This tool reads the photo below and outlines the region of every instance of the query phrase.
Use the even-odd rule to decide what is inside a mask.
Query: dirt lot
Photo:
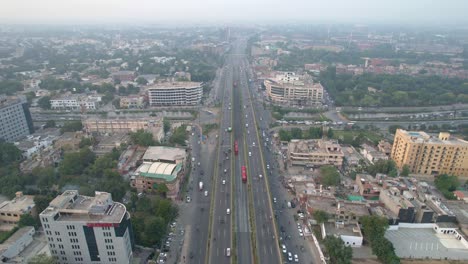
[[[468,261],[454,261],[436,260],[402,260],[401,263],[404,264],[468,264]],[[378,261],[373,259],[353,259],[352,263],[355,264],[383,264]]]

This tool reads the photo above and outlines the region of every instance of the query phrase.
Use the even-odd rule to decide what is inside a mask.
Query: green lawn
[[[342,138],[346,136],[350,136],[355,137],[359,135],[360,134],[364,135],[363,136],[376,144],[384,137],[379,134],[371,131],[359,130],[351,130],[347,131],[343,130],[333,130],[334,135],[333,136],[334,139],[338,139]]]

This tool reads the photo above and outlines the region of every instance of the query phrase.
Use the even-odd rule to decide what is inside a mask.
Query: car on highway
[[[259,174],[259,178],[262,178],[263,177],[262,174]]]
[[[204,194],[206,196],[208,196],[208,191],[205,191]]]
[[[288,259],[289,261],[293,261],[292,253],[290,252],[288,252]]]
[[[287,250],[285,245],[283,244],[281,245],[282,249],[282,251],[285,255],[287,252]]]
[[[299,259],[297,254],[294,254],[294,260],[295,262],[299,262]]]
[[[247,124],[246,122],[245,127],[248,127],[248,123]]]
[[[273,202],[276,203],[277,201],[276,197],[273,197]]]
[[[253,156],[252,155],[252,153],[250,152],[248,152],[249,157]]]
[[[226,180],[223,179],[222,182],[223,186],[224,185],[226,184]]]
[[[227,169],[224,169],[224,173],[227,173]]]
[[[270,165],[268,163],[267,165],[267,169],[270,169]]]
[[[230,216],[230,208],[227,208],[226,212],[228,216],[229,214]]]
[[[226,256],[229,257],[230,257],[231,253],[231,252],[230,248],[226,248]]]
[[[254,147],[256,146],[254,141],[252,144]]]
[[[186,202],[189,203],[191,202],[191,200],[190,196],[187,196],[186,198]]]

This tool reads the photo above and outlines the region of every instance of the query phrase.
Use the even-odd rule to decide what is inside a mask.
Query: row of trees
[[[356,76],[344,74],[336,75],[336,67],[331,66],[320,74],[320,81],[334,98],[337,105],[348,106],[412,106],[417,105],[421,106],[450,104],[459,103],[468,103],[468,96],[465,91],[468,89],[468,84],[461,79],[455,78],[446,78],[438,76],[417,76],[401,75],[379,74],[364,74]],[[377,92],[369,91],[368,86],[378,90]]]
[[[319,139],[323,137],[324,136],[322,127],[311,127],[307,130],[303,130],[299,128],[292,128],[288,131],[289,130],[280,129],[279,132],[279,136],[282,141],[289,141],[292,139]],[[331,128],[327,130],[326,136],[329,138],[333,138],[333,131]]]
[[[392,244],[389,240],[384,237],[386,231],[388,227],[388,221],[386,218],[377,216],[365,216],[360,218],[363,234],[366,240],[370,243],[372,250],[373,254],[375,254],[382,263],[391,264],[399,264],[400,260],[396,254],[394,248]]]

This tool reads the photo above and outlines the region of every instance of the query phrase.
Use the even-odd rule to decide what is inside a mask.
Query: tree
[[[0,143],[0,166],[6,166],[10,165],[15,162],[21,160],[22,156],[21,152],[13,143],[1,142]]]
[[[333,128],[328,128],[327,135],[328,138],[331,139],[333,138],[334,134],[333,130],[331,129]]]
[[[47,110],[51,108],[51,104],[50,99],[52,99],[48,96],[44,96],[40,98],[37,102],[38,106],[43,109],[46,110]]]
[[[82,122],[80,121],[66,121],[61,129],[61,132],[72,132],[81,131],[83,128]]]
[[[45,125],[44,128],[52,128],[56,127],[56,124],[54,120],[48,120]]]
[[[94,144],[94,140],[91,138],[86,138],[84,137],[80,140],[79,144],[79,148],[88,147],[93,145]]]
[[[166,184],[162,183],[157,185],[156,192],[163,197],[166,197],[166,195],[169,190]]]
[[[410,170],[409,165],[405,164],[404,164],[402,168],[401,176],[405,176],[405,177],[409,176],[410,172]]]
[[[287,141],[289,142],[292,138],[291,134],[288,131],[281,129],[279,131],[279,136],[281,141]]]
[[[316,210],[313,212],[313,216],[314,218],[317,222],[319,224],[327,222],[329,218],[329,215],[324,211],[320,210]]]
[[[438,176],[437,176],[434,182],[435,185],[438,190],[443,194],[445,198],[451,200],[455,200],[456,198],[454,194],[453,193],[460,185],[460,183],[457,177],[452,175],[443,174]]]
[[[53,197],[52,196],[40,195],[35,195],[34,198],[34,202],[36,207],[36,211],[39,212],[41,212],[46,209],[49,205],[49,204],[53,199]]]
[[[365,216],[360,218],[361,223],[364,236],[371,244],[372,252],[377,255],[379,260],[384,263],[396,264],[401,263],[399,259],[396,255],[394,251],[393,245],[384,236],[386,231],[388,227],[388,221],[386,218],[374,215],[372,216]]]
[[[324,244],[327,252],[330,258],[330,262],[336,264],[351,264],[352,262],[352,257],[353,253],[351,248],[350,246],[346,246],[341,238],[333,236],[334,235],[328,235],[324,240]]]
[[[340,182],[340,174],[336,168],[337,167],[335,167],[331,165],[326,165],[328,166],[322,166],[320,169],[321,179],[321,183],[326,186],[337,186]]]
[[[374,176],[378,173],[386,174],[389,175],[392,173],[394,178],[396,176],[397,172],[396,163],[392,160],[378,160],[373,164],[368,166],[366,169],[368,173]]]
[[[27,213],[21,215],[18,224],[19,227],[32,226],[36,228],[37,228],[38,224],[36,220],[35,220],[33,216]]]
[[[165,118],[163,120],[163,126],[164,134],[167,134],[170,130],[171,126],[170,121]]]
[[[397,129],[403,129],[403,127],[399,125],[390,125],[388,128],[389,133],[391,134],[395,134]]]
[[[28,264],[54,264],[56,263],[55,259],[51,256],[46,255],[45,253],[41,253],[41,254],[35,256],[28,261]]]
[[[138,77],[136,80],[136,82],[140,85],[147,85],[148,83],[148,82],[145,78],[141,77]]]
[[[31,91],[29,92],[28,92],[25,94],[27,99],[27,101],[30,105],[32,102],[32,101],[36,96],[35,92]]]
[[[130,133],[130,138],[134,144],[142,146],[152,146],[156,145],[156,141],[154,140],[153,135],[151,132],[147,132],[142,129],[139,130],[133,133]]]
[[[187,136],[186,129],[186,125],[179,126],[181,127],[176,128],[174,132],[170,138],[169,141],[171,144],[175,144],[185,146],[186,144]]]
[[[291,135],[292,139],[302,139],[302,130],[299,128],[292,128],[291,131]]]

